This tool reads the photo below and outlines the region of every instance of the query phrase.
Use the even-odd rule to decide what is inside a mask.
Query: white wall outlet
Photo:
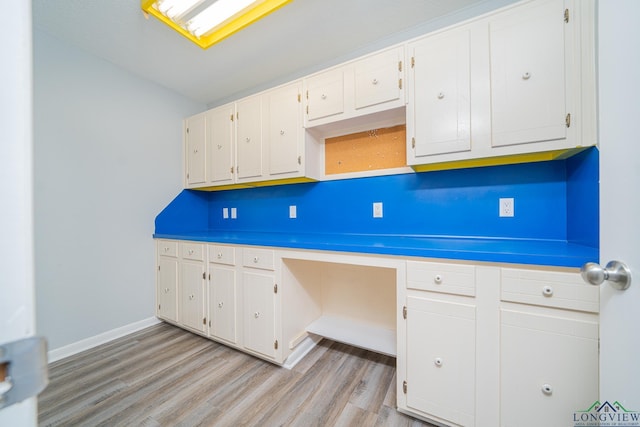
[[[382,218],[383,216],[383,203],[381,202],[374,202],[373,205],[373,217],[376,218]]]
[[[228,219],[229,217],[229,208],[225,207],[222,210],[223,219]]]
[[[289,208],[289,218],[293,219],[296,218],[297,218],[297,206],[295,205],[290,205]]]
[[[515,217],[515,211],[514,198],[499,198],[499,217]]]
[[[237,208],[233,207],[231,209],[231,217],[232,219],[236,219],[237,217]]]

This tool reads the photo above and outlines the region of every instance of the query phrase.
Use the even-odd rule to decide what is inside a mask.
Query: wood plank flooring
[[[395,411],[395,359],[324,339],[292,370],[284,369],[170,325],[162,323],[57,362],[50,364],[50,384],[39,397],[39,426],[361,426],[431,426]]]

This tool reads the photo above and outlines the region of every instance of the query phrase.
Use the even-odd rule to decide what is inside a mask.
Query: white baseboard
[[[289,356],[285,361],[282,366],[287,369],[291,369],[308,353],[323,339],[323,337],[311,334],[304,339]]]
[[[48,362],[51,363],[108,342],[126,335],[157,324],[161,322],[157,317],[151,317],[146,319],[123,326],[76,342],[50,351],[48,353]]]

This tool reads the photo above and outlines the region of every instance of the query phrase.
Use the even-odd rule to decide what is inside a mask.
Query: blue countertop
[[[579,267],[587,262],[599,262],[599,252],[597,248],[556,240],[515,239],[444,236],[351,234],[297,233],[293,234],[274,232],[226,231],[206,230],[208,231],[173,234],[154,234],[153,238],[197,241],[214,243],[248,245],[371,254],[420,257],[490,262],[571,267]]]

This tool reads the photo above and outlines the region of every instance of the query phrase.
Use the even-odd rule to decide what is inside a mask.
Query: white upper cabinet
[[[404,46],[397,46],[304,78],[305,94],[305,127],[312,128],[323,125],[322,133],[331,136],[336,136],[342,129],[346,132],[355,132],[382,125],[391,126],[406,122],[404,111],[394,111],[405,106],[404,85]],[[372,115],[366,120],[350,121],[367,115]]]
[[[262,122],[262,96],[253,96],[236,102],[236,130],[237,134],[236,143],[236,148],[237,164],[236,169],[237,175],[236,182],[241,182],[254,181],[262,177],[263,173],[263,145]]]
[[[306,94],[307,102],[307,120],[310,124],[315,120],[326,118],[332,116],[340,115],[344,113],[344,68],[338,68],[317,75],[307,79],[306,84],[307,90]]]
[[[302,91],[301,82],[297,82],[268,92],[264,96],[265,120],[264,127],[267,141],[268,163],[268,171],[269,177],[278,179],[302,175],[304,152],[304,132],[302,124],[302,108],[301,97]]]
[[[234,104],[229,104],[207,111],[208,127],[208,136],[207,145],[208,147],[207,180],[210,185],[214,185],[229,184],[233,183],[234,173],[233,175],[235,156],[235,146],[234,141],[235,131],[234,116],[235,108]]]
[[[399,49],[393,49],[357,62],[354,65],[355,91],[355,97],[354,102],[356,110],[384,103],[396,101],[401,99],[403,91],[402,69],[403,65],[402,51]]]
[[[189,188],[201,186],[206,183],[206,149],[207,127],[207,113],[201,113],[185,120],[185,145],[184,149],[185,169],[185,187]]]
[[[492,146],[501,146],[553,140],[564,140],[567,136],[567,87],[564,80],[572,77],[566,75],[565,64],[565,35],[568,25],[564,17],[565,8],[562,1],[550,0],[526,5],[511,12],[500,15],[489,22],[491,81],[491,112]]]
[[[412,58],[409,75],[410,87],[407,112],[409,119],[407,125],[407,133],[410,144],[408,148],[408,164],[418,164],[424,162],[424,157],[439,154],[470,151],[471,145],[470,35],[469,28],[445,33],[418,41],[409,45],[409,51]]]

